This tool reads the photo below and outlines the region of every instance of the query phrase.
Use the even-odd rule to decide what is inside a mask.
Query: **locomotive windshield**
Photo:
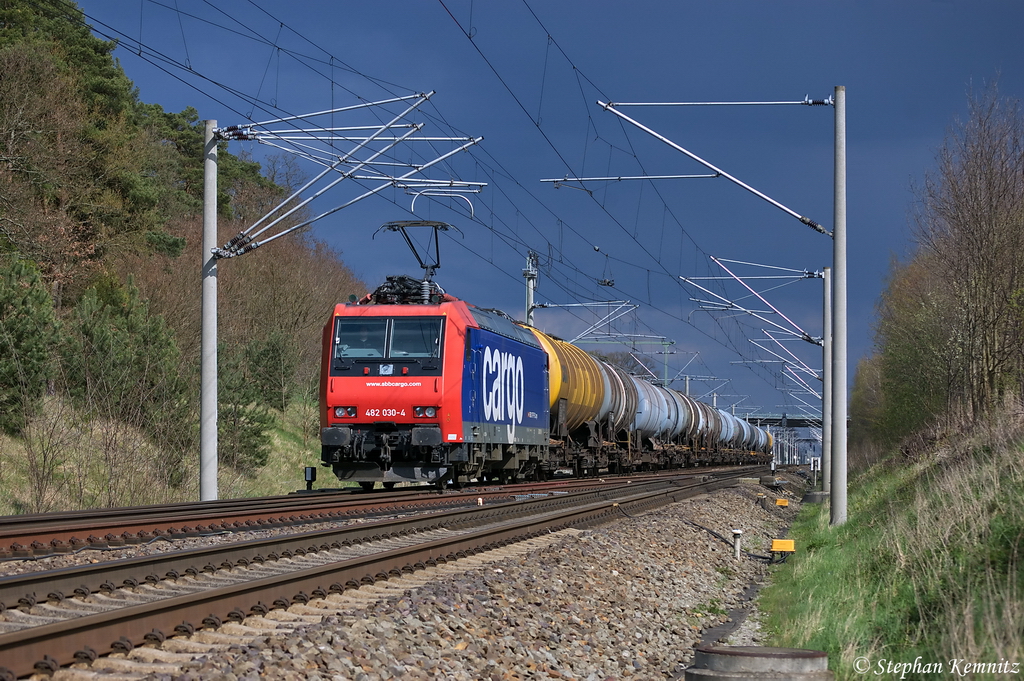
[[[385,343],[387,323],[387,319],[372,318],[344,319],[338,318],[335,333],[335,357],[359,357],[364,358],[375,357],[379,358],[385,356]]]
[[[334,358],[387,358],[394,359],[411,358],[439,358],[441,351],[441,337],[443,317],[404,317],[394,318],[361,317],[357,318],[340,318],[336,320]]]

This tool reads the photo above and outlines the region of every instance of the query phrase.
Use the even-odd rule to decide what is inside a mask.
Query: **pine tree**
[[[286,409],[295,389],[295,374],[298,367],[298,357],[294,346],[294,338],[282,331],[272,331],[263,339],[254,339],[247,344],[245,350],[246,361],[256,392],[255,398],[266,406],[282,411]]]
[[[0,429],[12,434],[18,433],[25,427],[28,417],[37,409],[49,376],[51,355],[57,338],[57,326],[51,298],[35,268],[25,261],[15,260],[0,272],[0,378]]]
[[[253,476],[268,462],[270,445],[269,431],[274,422],[274,417],[261,398],[261,391],[253,377],[252,368],[245,360],[244,354],[221,343],[218,352],[218,457],[221,462],[248,476]]]
[[[184,456],[194,443],[194,402],[187,377],[182,375],[179,352],[172,333],[160,316],[152,314],[131,280],[124,286],[114,277],[104,277],[83,295],[68,323],[67,336],[62,348],[64,376],[67,391],[85,411],[98,417],[119,420],[142,430],[165,450],[166,464],[163,474],[169,485],[178,484],[183,478],[181,466]]]

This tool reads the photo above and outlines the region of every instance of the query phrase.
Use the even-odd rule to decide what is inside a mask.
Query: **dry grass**
[[[159,478],[161,451],[139,430],[116,421],[85,417],[61,397],[47,397],[42,411],[31,419],[20,438],[0,436],[0,514],[47,512],[59,510],[151,504],[175,501],[182,490],[172,490]]]
[[[141,431],[116,421],[87,418],[67,401],[57,397],[48,397],[41,412],[31,420],[21,438],[0,435],[0,515],[163,503],[199,500],[199,452],[184,461],[184,479],[179,487],[170,487],[161,471],[165,468],[164,453]],[[303,467],[319,465],[319,443],[312,428],[316,415],[315,404],[295,404],[277,418],[278,427],[272,433],[272,446],[268,464],[253,477],[224,466],[219,467],[218,496],[223,499],[282,494],[305,488]],[[340,486],[327,469],[319,468],[316,488]]]
[[[1024,468],[1020,443],[1024,441],[1024,420],[1015,408],[969,433],[960,447],[940,451],[922,478],[922,485],[916,488],[911,507],[895,518],[888,541],[903,563],[917,598],[920,636],[927,639],[936,638],[923,629],[938,625],[937,645],[952,656],[975,660],[1024,659],[1024,602],[1021,598],[1024,575],[1020,569],[1020,553],[1024,546],[1024,511],[1020,502],[1024,492]]]

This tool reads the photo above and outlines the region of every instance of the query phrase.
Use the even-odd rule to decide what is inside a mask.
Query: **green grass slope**
[[[773,645],[825,650],[838,680],[880,675],[892,678],[1003,678],[1016,661],[1018,673],[1024,673],[1024,457],[1024,414],[1008,413],[971,432],[947,435],[916,459],[878,464],[850,481],[847,524],[831,529],[828,504],[805,506],[791,532],[799,550],[789,562],[779,567],[761,599]],[[893,673],[893,665],[910,665]]]

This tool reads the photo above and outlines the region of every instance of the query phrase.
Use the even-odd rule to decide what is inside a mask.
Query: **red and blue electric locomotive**
[[[359,303],[338,304],[324,331],[321,389],[322,459],[340,479],[357,481],[369,487],[375,482],[428,481],[440,483],[487,467],[476,465],[483,444],[489,461],[500,448],[516,452],[517,457],[539,461],[548,444],[548,375],[546,354],[532,334],[497,312],[478,309],[444,294],[432,282],[425,297],[414,291],[415,305],[402,291],[421,287],[410,278],[396,277]]]

